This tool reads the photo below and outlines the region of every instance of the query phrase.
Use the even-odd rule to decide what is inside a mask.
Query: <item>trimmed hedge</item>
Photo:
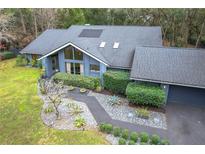
[[[60,73],[56,73],[53,78],[55,82],[56,81],[59,82],[59,81],[63,81],[65,85],[74,86],[83,88],[92,89],[96,89],[99,85],[100,87],[100,79],[98,78],[83,76],[81,75],[71,74],[59,72]]]
[[[127,85],[129,82],[129,72],[125,71],[117,71],[109,70],[103,74],[104,85],[105,89],[112,91],[113,93],[120,94],[125,94],[125,92]]]
[[[164,105],[165,103],[165,93],[160,87],[149,85],[141,84],[132,82],[128,84],[126,90],[126,94],[128,99],[131,103],[145,105],[149,105],[159,107]]]
[[[0,59],[4,60],[5,59],[10,59],[16,57],[16,56],[13,52],[7,51],[3,51],[5,52],[1,52],[0,55],[1,58]]]

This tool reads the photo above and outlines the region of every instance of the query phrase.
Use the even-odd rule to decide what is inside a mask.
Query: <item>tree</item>
[[[62,101],[61,99],[63,94],[62,92],[63,88],[63,82],[60,82],[56,83],[52,80],[47,81],[47,80],[42,79],[38,82],[40,83],[40,88],[43,88],[45,92],[46,95],[45,95],[48,99],[50,104],[54,107],[55,111],[55,112],[57,119],[60,119],[60,116],[59,107]],[[41,91],[42,93],[42,90]]]

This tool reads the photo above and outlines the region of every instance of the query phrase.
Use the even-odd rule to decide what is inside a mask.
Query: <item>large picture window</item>
[[[71,46],[70,46],[66,48],[65,49],[64,53],[65,55],[65,59],[76,60],[83,60],[83,53],[80,51],[76,49]]]

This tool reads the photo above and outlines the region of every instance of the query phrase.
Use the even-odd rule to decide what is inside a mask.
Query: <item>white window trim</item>
[[[40,60],[50,55],[51,55],[56,52],[70,45],[76,48],[89,56],[98,61],[102,63],[107,66],[109,66],[109,65],[101,60],[90,54],[86,51],[82,49],[70,42],[56,49],[45,55],[38,59],[39,60]]]

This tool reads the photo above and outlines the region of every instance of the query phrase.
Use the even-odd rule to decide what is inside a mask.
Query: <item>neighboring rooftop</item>
[[[178,85],[182,85],[186,86],[195,87],[205,88],[205,50],[202,49],[178,48],[152,47],[137,47],[135,50],[134,60],[133,61],[131,73],[131,78],[133,79],[153,82],[164,83]]]
[[[61,31],[53,30],[56,32],[51,32],[52,30],[47,31],[43,33],[35,40],[25,48],[21,51],[24,53],[30,53],[35,52],[39,54],[45,55],[58,48],[70,42],[75,45],[84,50],[90,54],[101,60],[107,64],[112,67],[119,68],[131,69],[132,63],[133,58],[136,45],[141,46],[147,45],[152,46],[162,46],[162,39],[161,28],[157,26],[104,26],[72,25],[69,29]],[[114,41],[119,43],[119,48],[113,48]],[[103,47],[98,47],[102,42],[106,42],[106,45]]]

